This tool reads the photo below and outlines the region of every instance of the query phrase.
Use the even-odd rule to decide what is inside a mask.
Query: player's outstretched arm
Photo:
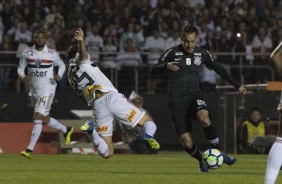
[[[79,57],[79,61],[85,61],[87,59],[87,55],[86,48],[84,41],[84,33],[82,29],[80,27],[75,33],[74,37],[76,41],[77,39],[78,43],[78,47]]]

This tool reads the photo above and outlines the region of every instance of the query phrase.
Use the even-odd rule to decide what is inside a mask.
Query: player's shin
[[[93,144],[94,146],[101,155],[102,157],[107,158],[109,157],[109,147],[105,141],[105,140],[102,139],[99,135],[95,129],[93,129],[92,137],[93,141]]]
[[[204,126],[204,131],[207,139],[211,146],[211,148],[219,149],[220,144],[216,129],[215,130],[215,126],[211,123],[209,126],[205,127]]]
[[[193,144],[191,148],[189,148],[185,147],[185,151],[194,158],[198,160],[200,163],[202,160],[202,156],[197,147],[193,142]]]
[[[268,159],[268,163],[265,176],[265,184],[271,184],[275,183],[277,177],[281,167],[282,163],[281,157],[282,153],[282,139],[281,137],[277,137],[275,143],[273,144],[271,149],[269,153]]]
[[[27,148],[28,150],[33,151],[34,148],[40,136],[42,129],[42,121],[40,120],[34,120],[34,124],[33,129],[30,140],[30,142]]]
[[[153,137],[155,133],[157,128],[154,122],[152,121],[147,121],[143,126],[143,131],[144,133]]]

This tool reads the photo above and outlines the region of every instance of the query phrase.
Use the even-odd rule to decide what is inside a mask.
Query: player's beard
[[[35,46],[37,50],[43,50],[43,49],[45,45],[45,43],[41,44],[42,43],[38,44]]]
[[[182,45],[186,52],[189,53],[193,53],[195,49],[195,46],[194,48],[186,46],[184,43]]]

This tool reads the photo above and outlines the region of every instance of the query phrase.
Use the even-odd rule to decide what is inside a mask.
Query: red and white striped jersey
[[[45,45],[44,49],[41,51],[35,50],[35,46],[26,48],[27,49],[23,50],[19,64],[18,71],[19,76],[22,77],[25,75],[25,68],[27,67],[28,71],[28,75],[30,78],[30,92],[33,93],[37,94],[41,94],[45,92],[54,92],[57,84],[53,77],[54,75],[54,66],[58,66],[59,70],[58,74],[61,78],[62,77],[65,71],[65,65],[64,63],[60,57],[57,51],[54,50],[49,48]]]

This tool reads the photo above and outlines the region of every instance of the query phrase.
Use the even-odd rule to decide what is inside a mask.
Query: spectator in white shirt
[[[169,48],[173,47],[182,43],[181,39],[179,35],[179,32],[177,31],[173,31],[172,36],[169,37],[166,41],[166,45],[165,49],[169,49]]]
[[[137,66],[143,64],[142,61],[142,60],[137,48],[135,47],[133,43],[134,43],[132,39],[130,38],[129,37],[126,41],[125,46],[122,50],[121,48],[121,53],[118,55],[117,60],[120,66]]]
[[[166,44],[164,39],[161,36],[160,38],[160,34],[158,30],[154,30],[152,35],[146,38],[145,43],[145,51],[153,52],[151,53],[153,54],[148,54],[147,59],[147,64],[152,65],[154,64],[156,60],[160,57],[161,52],[164,51],[165,47]]]
[[[148,51],[152,53],[147,55],[147,64],[150,66],[154,64],[160,56],[161,52],[164,51],[166,43],[164,39],[160,36],[160,34],[158,30],[154,30],[152,35],[146,38],[145,43],[145,51]],[[156,86],[157,78],[153,77],[150,77],[147,82],[148,95],[149,94],[154,94]]]
[[[113,69],[118,68],[118,65],[116,61],[116,54],[112,53],[108,54],[103,53],[102,58],[101,66],[105,68],[111,68]],[[105,43],[103,48],[103,52],[117,52],[117,47],[115,43],[114,38],[112,35],[107,35],[105,38]]]
[[[14,40],[17,45],[17,57],[19,58],[21,54],[21,53],[27,46],[28,48],[28,44],[31,42],[32,38],[32,33],[28,30],[28,26],[26,22],[22,22],[20,26],[20,29],[18,30],[16,30]]]
[[[104,43],[102,37],[98,34],[99,32],[99,30],[97,26],[95,25],[91,27],[93,28],[92,29],[90,28],[92,31],[87,31],[87,34],[85,38],[85,43],[87,48],[87,52],[89,53],[91,61],[97,64],[99,63],[99,51],[101,51],[104,46]]]
[[[138,49],[139,49],[138,40],[137,34],[134,31],[134,24],[131,23],[129,24],[128,25],[127,31],[122,34],[120,40],[119,45],[119,49],[123,49],[125,47],[126,41],[127,43],[128,38],[131,38],[133,42],[133,46]]]

